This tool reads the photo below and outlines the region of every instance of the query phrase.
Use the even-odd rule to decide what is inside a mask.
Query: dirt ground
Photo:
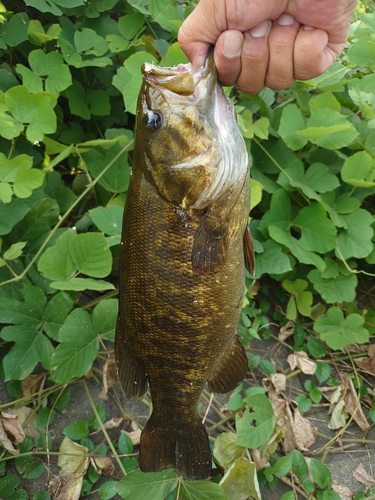
[[[325,463],[330,468],[334,480],[347,487],[354,493],[367,490],[364,486],[355,479],[353,474],[356,468],[362,464],[370,476],[375,477],[375,425],[371,428],[366,439],[373,442],[372,446],[361,444],[364,432],[356,424],[352,424],[333,447],[329,449],[325,457]],[[90,420],[94,414],[83,383],[78,382],[72,385],[72,398],[68,407],[61,411],[57,411],[56,417],[50,428],[53,438],[54,451],[58,451],[59,446],[63,436],[62,431],[69,423],[79,420]],[[147,421],[148,406],[141,401],[129,401],[124,399],[117,387],[107,400],[100,399],[99,395],[102,389],[100,384],[93,378],[86,381],[95,405],[101,404],[105,409],[107,416],[107,420],[124,416],[119,408],[117,395],[121,400],[124,411],[143,425]],[[290,351],[271,340],[265,341],[252,341],[250,350],[266,359],[271,359],[280,370],[287,367],[286,358]],[[51,455],[46,472],[40,478],[33,480],[23,479],[21,485],[28,493],[30,499],[38,490],[46,490],[50,474],[58,474],[57,459],[56,455]],[[317,429],[321,433],[332,437],[336,434],[327,428],[329,417],[327,411],[328,405],[314,405],[310,411],[304,414]],[[303,389],[303,383],[306,377],[302,374],[288,379],[285,395],[293,400]],[[261,487],[263,500],[279,500],[283,494],[290,490],[290,486],[280,481],[279,485],[274,491],[270,491],[268,487]],[[315,443],[305,455],[321,459],[321,455],[314,455],[314,452],[326,444],[328,439],[319,436]],[[260,375],[255,372],[246,380],[249,385],[261,385]],[[100,431],[95,434],[88,436],[96,443],[105,442],[104,437]],[[121,478],[121,473],[115,465],[114,476],[103,478],[103,481]],[[116,440],[121,429],[113,429],[109,431],[110,439]],[[217,420],[217,413],[208,413],[207,423]],[[9,464],[7,473],[12,474],[17,473],[12,460]],[[3,385],[0,389],[0,402],[4,403],[6,391]],[[82,498],[95,500],[100,498],[96,492]],[[204,414],[208,404],[204,400],[202,412]],[[227,396],[220,399],[223,404],[227,401]],[[100,481],[95,486],[100,485]]]

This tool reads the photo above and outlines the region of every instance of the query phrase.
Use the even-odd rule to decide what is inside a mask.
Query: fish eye
[[[162,115],[159,113],[154,111],[148,110],[145,119],[147,129],[151,132],[154,132],[158,130],[162,125]]]

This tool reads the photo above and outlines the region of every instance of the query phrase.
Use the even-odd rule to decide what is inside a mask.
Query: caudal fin
[[[176,426],[172,424],[162,426],[153,422],[152,416],[142,432],[140,444],[139,463],[141,470],[145,472],[155,472],[165,468],[174,468],[177,473],[187,478],[194,479],[205,479],[210,475],[211,469],[211,452],[209,447],[208,436],[205,427],[201,422],[196,425],[184,425]]]

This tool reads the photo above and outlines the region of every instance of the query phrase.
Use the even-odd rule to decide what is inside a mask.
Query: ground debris
[[[298,351],[288,356],[287,360],[292,370],[293,370],[297,367],[300,368],[303,373],[311,375],[315,374],[317,368],[317,364],[309,359],[307,355],[304,351]]]
[[[364,464],[360,464],[355,470],[353,474],[354,478],[359,482],[365,486],[367,488],[369,488],[375,485],[375,479],[367,473],[363,465]]]

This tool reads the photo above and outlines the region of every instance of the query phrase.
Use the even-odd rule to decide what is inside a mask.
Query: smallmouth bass
[[[115,351],[119,380],[126,398],[143,398],[149,384],[154,409],[141,435],[139,466],[144,471],[157,471],[170,466],[187,478],[204,479],[211,473],[211,456],[207,433],[197,411],[199,398],[206,382],[213,392],[224,393],[234,389],[247,373],[247,357],[236,331],[243,300],[245,265],[252,271],[254,264],[251,237],[248,229],[249,195],[248,159],[245,144],[238,127],[233,106],[218,84],[212,51],[204,66],[193,75],[189,64],[165,69],[146,63],[142,66],[143,82],[138,101],[133,167],[124,216],[120,265],[120,289]]]

